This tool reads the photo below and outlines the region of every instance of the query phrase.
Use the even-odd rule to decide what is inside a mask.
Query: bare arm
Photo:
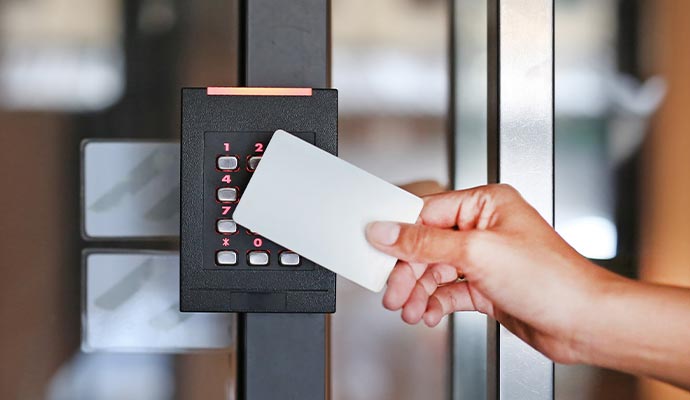
[[[601,296],[601,302],[595,313],[600,315],[589,318],[590,328],[583,327],[583,343],[579,351],[583,362],[655,378],[690,390],[690,289],[673,287],[625,280],[608,286]]]
[[[653,377],[690,389],[690,290],[640,283],[616,275],[589,262],[568,245],[513,188],[503,185],[491,185],[463,191],[452,192],[426,197],[419,224],[375,223],[370,225],[366,233],[373,246],[400,259],[389,279],[383,302],[386,308],[400,311],[404,321],[414,324],[422,320],[429,326],[436,326],[444,316],[455,311],[475,310],[488,314],[554,361],[566,363],[587,363]],[[467,281],[448,284],[460,276],[464,276]]]

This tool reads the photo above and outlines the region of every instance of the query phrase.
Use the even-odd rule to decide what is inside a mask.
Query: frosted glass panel
[[[94,252],[85,253],[85,278],[82,349],[86,351],[101,350],[122,351],[181,352],[192,350],[229,350],[233,344],[234,314],[208,313],[180,313],[179,308],[179,255],[171,252]]]
[[[89,238],[170,237],[179,235],[179,144],[170,142],[119,141],[88,141],[83,146],[83,193],[84,235]]]

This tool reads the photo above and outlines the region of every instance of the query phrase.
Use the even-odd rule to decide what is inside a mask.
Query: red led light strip
[[[282,88],[260,87],[207,87],[207,95],[212,96],[261,96],[312,96],[312,88]]]

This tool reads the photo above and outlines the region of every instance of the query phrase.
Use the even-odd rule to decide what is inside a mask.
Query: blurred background
[[[238,83],[238,1],[208,0],[2,0],[0,4],[0,201],[0,258],[4,277],[0,282],[0,354],[0,399],[232,399],[235,382],[234,319],[176,313],[176,210],[150,215],[132,231],[109,231],[107,222],[132,213],[138,202],[99,203],[100,189],[89,183],[105,179],[123,182],[122,192],[163,204],[178,195],[173,173],[179,128],[179,88],[186,86],[230,86]],[[690,123],[684,115],[690,101],[689,2],[682,0],[555,0],[556,228],[580,253],[621,274],[664,283],[690,286],[690,221],[685,210],[690,201],[690,156]],[[339,156],[385,179],[421,194],[485,183],[486,128],[486,11],[484,1],[470,0],[332,0],[332,85],[340,90]],[[337,313],[332,317],[331,338],[332,393],[334,399],[446,399],[450,392],[450,329],[447,321],[434,329],[407,325],[380,306],[380,297],[339,278]],[[596,368],[556,366],[556,399],[690,399],[686,394],[662,384]],[[160,195],[132,189],[137,184],[120,165],[160,172],[150,176],[151,184],[173,188]],[[127,282],[136,289],[127,297],[103,282]],[[140,154],[125,147],[133,142],[158,148]],[[449,164],[455,145],[469,156]],[[114,158],[107,166],[97,162],[105,154]]]

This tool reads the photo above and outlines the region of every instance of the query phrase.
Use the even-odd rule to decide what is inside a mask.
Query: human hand
[[[472,189],[439,194],[427,197],[418,223],[413,225],[387,222],[374,222],[367,227],[367,238],[374,247],[399,259],[388,280],[388,286],[383,299],[384,306],[391,310],[400,310],[404,322],[415,324],[422,320],[429,326],[436,326],[445,315],[457,311],[479,311],[496,319],[515,334],[552,359],[561,362],[580,362],[579,349],[585,339],[580,328],[610,284],[623,279],[591,263],[571,248],[518,192],[508,185],[489,185]],[[464,281],[457,281],[458,277],[464,277]]]

